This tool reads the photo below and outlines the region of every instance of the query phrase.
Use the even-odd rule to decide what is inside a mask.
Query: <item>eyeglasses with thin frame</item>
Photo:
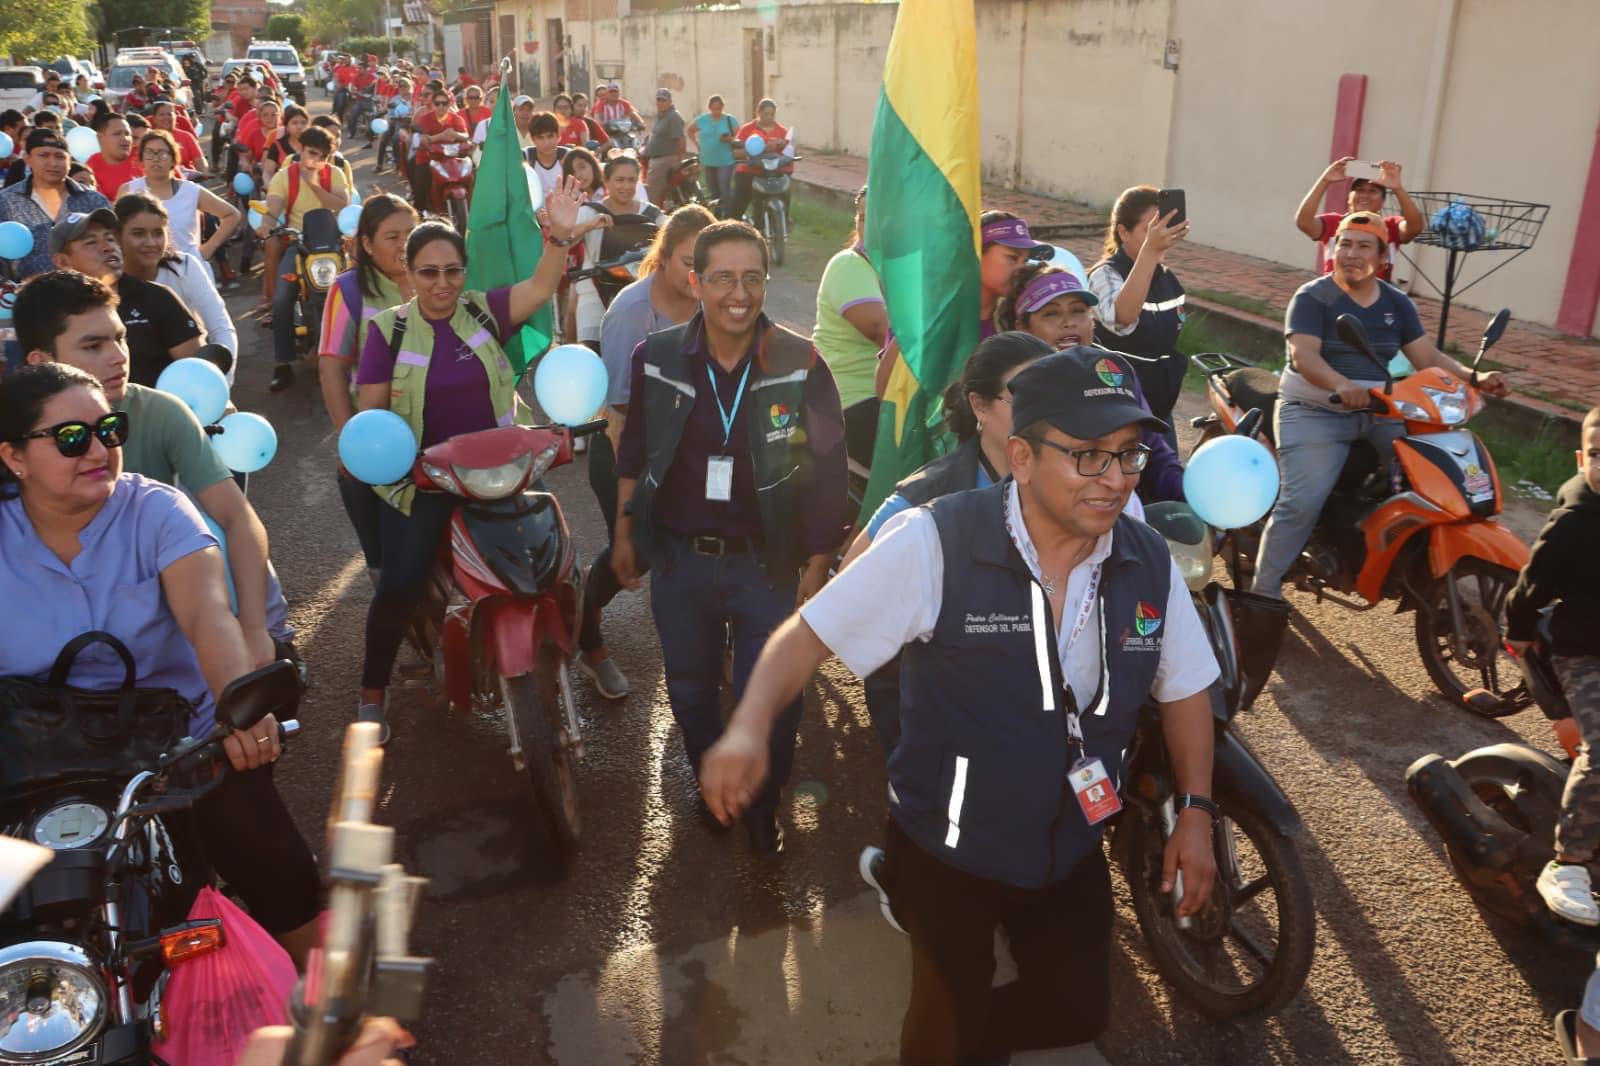
[[[88,452],[91,437],[97,437],[107,449],[120,448],[128,439],[130,424],[128,412],[114,410],[91,423],[80,420],[66,421],[47,428],[22,434],[18,440],[25,441],[35,439],[53,439],[60,454],[66,458],[79,458]]]
[[[169,149],[162,148],[158,149],[147,149],[141,153],[142,158],[154,160],[166,160],[170,161],[174,158],[173,154]]]
[[[1116,452],[1102,449],[1072,449],[1048,439],[1040,437],[1033,440],[1074,459],[1077,472],[1081,476],[1090,478],[1100,476],[1107,472],[1113,460],[1117,461],[1122,473],[1129,476],[1141,473],[1147,466],[1152,450],[1142,444]]]
[[[431,284],[436,282],[442,278],[451,282],[460,281],[464,276],[466,269],[463,265],[452,265],[444,267],[432,266],[423,266],[415,268],[415,272],[422,280]]]
[[[769,280],[767,274],[751,271],[740,275],[730,271],[720,271],[701,277],[701,284],[711,291],[724,293],[730,292],[737,283],[744,291],[751,293],[760,293],[764,291]]]

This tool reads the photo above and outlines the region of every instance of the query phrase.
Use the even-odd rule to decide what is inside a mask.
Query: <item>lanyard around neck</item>
[[[706,369],[713,396],[722,425],[724,434],[722,444],[723,450],[727,448],[735,422],[745,391],[752,363],[747,361],[736,392],[731,409],[725,408],[721,400],[714,372],[708,362]]]

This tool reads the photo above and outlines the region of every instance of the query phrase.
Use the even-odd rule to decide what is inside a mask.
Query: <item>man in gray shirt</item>
[[[665,206],[664,199],[670,178],[681,164],[685,148],[686,130],[684,119],[675,109],[671,91],[660,87],[656,93],[657,116],[643,154],[649,165],[646,186],[650,200],[658,206]]]

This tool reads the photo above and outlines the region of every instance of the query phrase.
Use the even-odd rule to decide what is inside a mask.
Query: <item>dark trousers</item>
[[[381,569],[382,562],[380,523],[381,513],[386,506],[371,486],[359,481],[341,469],[336,476],[339,494],[346,513],[357,535],[368,569]]]
[[[850,459],[870,468],[875,448],[880,401],[875,397],[870,397],[853,404],[844,410],[847,447],[847,454]]]
[[[321,883],[317,863],[274,784],[271,766],[244,772],[230,772],[217,789],[193,807],[191,824],[209,865],[245,903],[254,919],[271,934],[283,934],[299,928],[316,918],[321,908]]]
[[[429,195],[431,187],[431,172],[427,160],[411,162],[410,179],[413,205],[419,213],[425,213],[430,210],[429,201]]]
[[[587,654],[604,646],[604,638],[600,628],[601,612],[621,589],[611,566],[611,543],[616,520],[617,482],[615,471],[615,453],[609,438],[605,433],[591,435],[588,457],[588,480],[604,516],[607,534],[607,546],[597,555],[587,574],[584,595],[584,611],[579,638],[580,649]]]
[[[379,518],[382,570],[369,610],[366,632],[365,651],[361,687],[378,690],[387,687],[403,637],[427,591],[441,538],[445,535],[457,501],[449,494],[416,492],[409,517],[388,504],[381,507]]]
[[[390,153],[400,127],[399,120],[391,119],[388,129],[382,135],[378,145],[376,162],[375,166],[380,169],[384,166],[386,154]],[[393,151],[397,170],[399,165],[398,158],[403,155],[403,151]]]
[[[274,361],[279,364],[294,362],[296,358],[295,343],[295,310],[299,287],[297,282],[287,280],[280,275],[276,280],[272,305],[274,348]],[[320,323],[308,323],[307,329],[320,328]],[[291,248],[284,256],[286,261],[292,253]],[[287,264],[292,270],[292,261]]]
[[[736,171],[733,180],[733,203],[723,218],[737,220],[742,220],[753,198],[753,182],[755,175]],[[790,206],[790,194],[786,193],[781,197],[787,210]],[[792,224],[792,210],[787,212]],[[754,222],[760,229],[759,219]]]
[[[896,917],[910,936],[913,962],[911,998],[902,1026],[900,1063],[923,1065],[972,1063],[1013,1051],[1064,1046],[1090,1041],[1106,1028],[1109,1006],[1109,968],[1113,905],[1108,868],[1102,849],[1091,852],[1061,882],[1030,891],[961,872],[920,848],[890,819],[886,839],[885,877]],[[994,930],[1005,928],[1020,975],[1016,982],[991,989],[995,967]]]
[[[774,584],[756,554],[751,552],[712,556],[693,551],[686,539],[658,528],[658,547],[652,563],[651,606],[660,641],[670,706],[683,735],[686,753],[697,774],[702,755],[723,735],[723,721],[719,688],[729,633],[732,637],[734,698],[741,698],[757,657],[772,631],[794,610],[797,578],[792,576]],[[746,817],[772,816],[792,765],[802,700],[796,699],[779,717],[772,732],[769,777]]]

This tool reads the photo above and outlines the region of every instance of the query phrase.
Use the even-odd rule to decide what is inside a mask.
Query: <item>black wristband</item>
[[[1213,800],[1208,797],[1191,793],[1178,794],[1175,800],[1175,810],[1181,813],[1184,809],[1195,808],[1205,811],[1214,821],[1219,815],[1219,809]]]

